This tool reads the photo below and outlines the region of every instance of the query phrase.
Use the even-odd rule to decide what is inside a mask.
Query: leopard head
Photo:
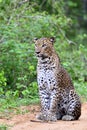
[[[42,59],[42,60],[51,56],[53,52],[54,48],[53,45],[54,41],[54,37],[50,37],[52,38],[39,38],[41,39],[36,38],[34,39],[35,45],[35,52],[37,57]]]

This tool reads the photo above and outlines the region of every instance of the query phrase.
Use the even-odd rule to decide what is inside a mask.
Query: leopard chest
[[[57,82],[55,72],[54,70],[49,68],[49,69],[44,68],[40,68],[39,70],[38,68],[38,73],[37,78],[39,89],[42,90],[52,91],[57,85]]]

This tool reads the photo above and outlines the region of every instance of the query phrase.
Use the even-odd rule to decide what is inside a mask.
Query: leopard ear
[[[53,44],[55,40],[55,38],[54,37],[50,37],[50,40]]]
[[[38,39],[39,38],[34,38],[33,42],[34,41],[35,43]]]

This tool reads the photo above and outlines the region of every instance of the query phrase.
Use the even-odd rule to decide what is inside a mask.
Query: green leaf
[[[2,1],[3,0],[0,0],[0,4]]]

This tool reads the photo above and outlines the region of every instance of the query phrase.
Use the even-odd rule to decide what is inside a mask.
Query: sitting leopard
[[[52,37],[50,38],[46,38],[34,39],[35,45],[35,52],[38,59],[37,70],[37,79],[39,88],[39,92],[41,104],[41,112],[37,117],[37,119],[44,121],[51,121],[64,120],[68,121],[75,120],[79,119],[79,118],[81,114],[81,103],[79,97],[75,91],[73,84],[66,70],[61,65],[59,57],[55,51],[54,46],[53,48],[54,38]]]

